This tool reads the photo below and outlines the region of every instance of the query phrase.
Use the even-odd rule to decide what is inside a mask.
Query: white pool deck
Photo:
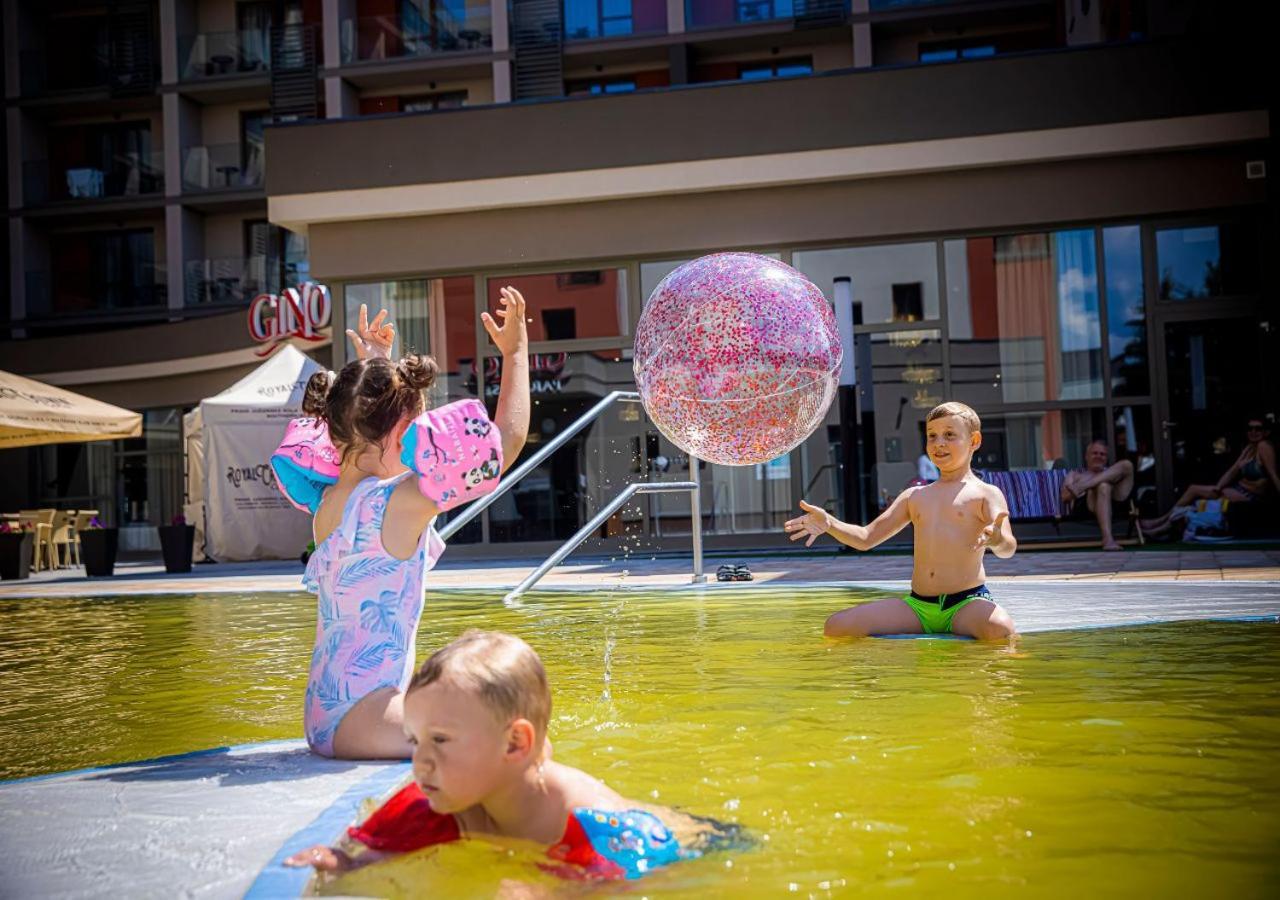
[[[293,897],[305,890],[309,874],[279,864],[288,853],[335,838],[355,817],[362,799],[380,797],[407,775],[406,764],[333,762],[310,755],[301,741],[280,741],[0,783],[0,897]],[[1014,561],[991,560],[989,583],[1025,634],[1051,630],[1136,625],[1187,620],[1280,620],[1280,551],[1231,551],[1019,554]],[[662,590],[683,587],[695,599],[702,591],[768,591],[770,603],[788,588],[837,583],[900,591],[906,588],[911,558],[902,556],[742,557],[733,561],[751,563],[756,582],[689,586],[687,558],[634,561],[586,561],[558,570],[546,586],[557,589]],[[94,581],[55,572],[0,586],[0,597],[39,602],[64,596],[283,591],[298,590],[298,565],[270,565],[199,567],[189,576],[173,576],[145,567],[121,567],[115,579]],[[448,566],[431,574],[430,589],[505,590],[527,573],[529,563]],[[709,571],[726,559],[710,559]]]

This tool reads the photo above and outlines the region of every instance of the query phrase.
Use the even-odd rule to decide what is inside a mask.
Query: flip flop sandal
[[[717,569],[716,576],[717,581],[722,582],[727,582],[736,580],[736,566],[727,564],[721,566]]]
[[[747,565],[738,565],[735,567],[734,580],[737,581],[753,581],[753,576]]]

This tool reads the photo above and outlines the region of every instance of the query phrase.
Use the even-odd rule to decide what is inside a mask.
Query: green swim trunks
[[[901,598],[917,615],[924,633],[929,634],[952,633],[952,620],[960,609],[977,599],[993,600],[991,594],[984,584],[967,590],[934,596],[922,596],[911,592]]]

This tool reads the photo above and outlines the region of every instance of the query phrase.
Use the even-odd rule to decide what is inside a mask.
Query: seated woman
[[[1267,437],[1265,422],[1259,417],[1252,417],[1247,422],[1247,443],[1240,456],[1215,485],[1189,485],[1173,508],[1160,517],[1142,520],[1140,524],[1143,530],[1151,534],[1157,534],[1170,530],[1174,523],[1183,519],[1191,506],[1199,499],[1224,499],[1234,503],[1251,503],[1265,496],[1269,486],[1280,493],[1280,478],[1277,474],[1275,452]]]

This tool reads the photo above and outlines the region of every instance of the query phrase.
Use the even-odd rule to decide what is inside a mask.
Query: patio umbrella
[[[142,432],[142,415],[62,389],[0,370],[0,449],[43,444],[96,441],[140,436]]]

